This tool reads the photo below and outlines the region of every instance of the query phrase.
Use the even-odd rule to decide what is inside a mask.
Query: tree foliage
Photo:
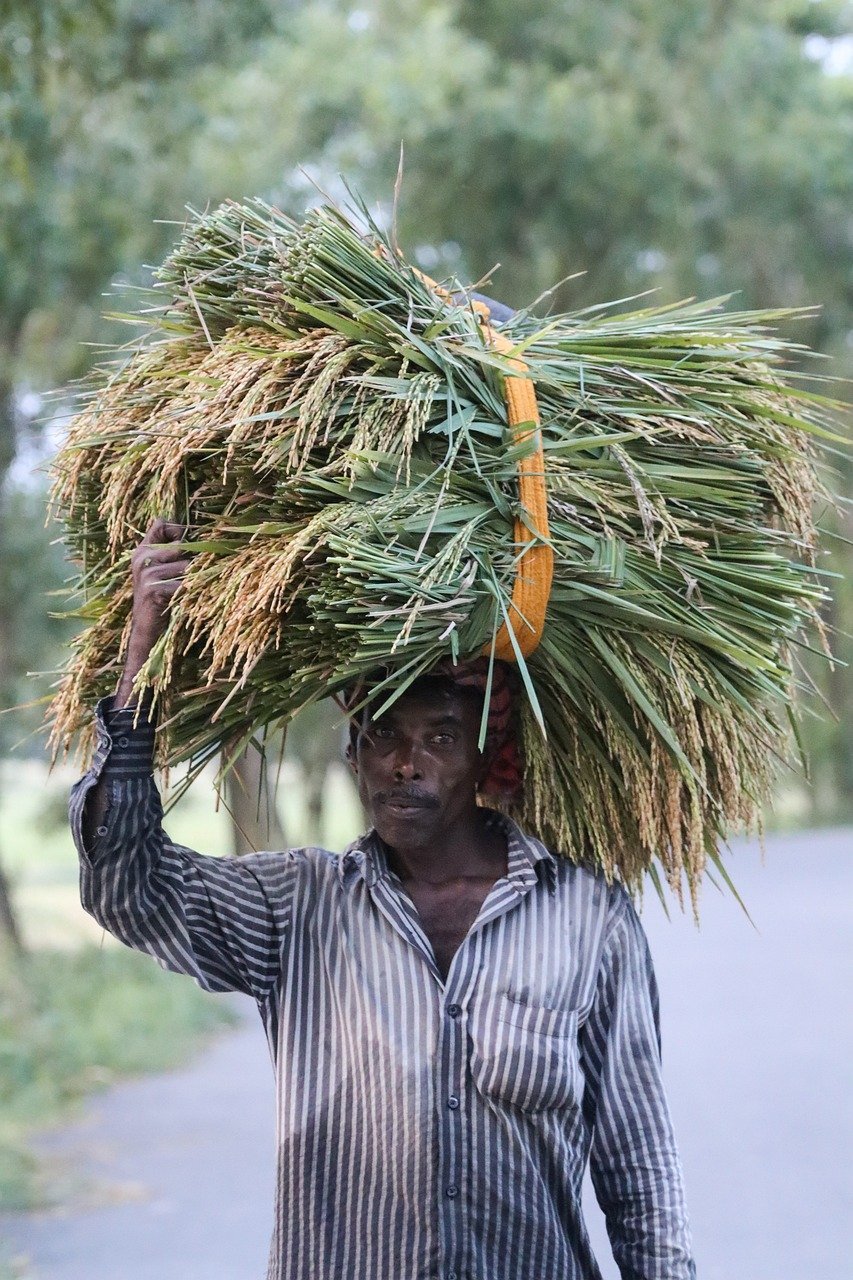
[[[179,216],[185,199],[196,196],[206,180],[192,170],[190,153],[204,120],[193,86],[213,69],[222,70],[269,26],[269,5],[251,0],[238,7],[207,0],[169,4],[162,0],[100,0],[83,7],[71,0],[42,0],[37,4],[12,7],[0,16],[0,165],[0,347],[0,480],[14,455],[22,422],[17,402],[22,388],[55,386],[85,371],[93,357],[89,343],[103,336],[103,293],[116,279],[137,280],[147,259],[161,257],[173,234],[159,219]]]
[[[849,326],[853,235],[849,211],[853,185],[853,119],[850,76],[829,76],[810,50],[809,33],[825,40],[843,31],[850,5],[780,2],[760,7],[737,1],[710,5],[696,0],[604,0],[602,4],[533,0],[507,7],[498,0],[457,0],[456,4],[366,1],[361,7],[310,5],[288,40],[266,40],[257,58],[216,90],[218,115],[241,154],[237,175],[249,191],[261,175],[287,199],[303,199],[304,183],[291,167],[301,162],[325,185],[343,170],[373,197],[387,201],[402,139],[407,152],[399,234],[407,244],[424,246],[430,267],[456,269],[473,279],[501,262],[496,289],[509,303],[524,304],[565,275],[582,271],[560,300],[570,306],[656,286],[671,296],[740,291],[745,305],[823,304],[807,338],[824,350],[837,346]]]

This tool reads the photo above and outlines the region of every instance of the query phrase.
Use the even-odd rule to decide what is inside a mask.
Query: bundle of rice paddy
[[[794,349],[771,328],[783,313],[734,313],[715,303],[621,309],[612,305],[542,319],[520,311],[497,329],[465,292],[449,294],[412,268],[377,226],[324,206],[298,223],[258,200],[194,217],[160,272],[148,337],[92,385],[56,463],[54,498],[79,569],[83,629],[50,709],[54,745],[61,749],[89,724],[94,699],[114,689],[129,628],[129,553],[155,515],[184,522],[192,562],[164,635],[142,675],[158,703],[160,763],[190,762],[189,779],[217,752],[228,762],[251,740],[262,741],[302,707],[379,673],[387,702],[438,661],[483,654],[516,662],[522,681],[523,795],[511,815],[562,855],[595,865],[636,891],[645,877],[694,894],[709,860],[725,874],[717,849],[729,831],[756,823],[786,742],[795,685],[791,655],[813,626],[825,591],[815,563],[813,440],[832,430],[833,405],[788,383],[782,368]],[[527,421],[507,411],[514,391],[536,394]],[[537,592],[544,617],[524,616]]]

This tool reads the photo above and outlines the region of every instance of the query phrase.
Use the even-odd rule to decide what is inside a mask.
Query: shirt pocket
[[[471,1065],[473,1082],[480,1093],[486,1097],[531,1113],[552,1109],[569,1109],[580,1104],[580,1072],[577,1043],[578,1017],[577,1010],[521,1004],[500,993],[471,1012],[470,1028],[472,1042]]]

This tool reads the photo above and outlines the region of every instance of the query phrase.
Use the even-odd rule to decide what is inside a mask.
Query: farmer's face
[[[427,687],[405,694],[377,720],[366,709],[356,738],[354,761],[361,799],[380,837],[392,849],[417,849],[430,845],[461,820],[470,819],[476,808],[476,788],[483,771],[484,760],[478,749],[480,718],[475,701],[455,692]]]

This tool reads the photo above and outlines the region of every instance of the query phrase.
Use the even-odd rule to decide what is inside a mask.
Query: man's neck
[[[484,810],[477,808],[443,831],[441,836],[426,846],[388,848],[389,864],[404,883],[408,881],[436,885],[463,878],[497,880],[507,872],[507,843],[505,834],[498,824],[487,822]]]

